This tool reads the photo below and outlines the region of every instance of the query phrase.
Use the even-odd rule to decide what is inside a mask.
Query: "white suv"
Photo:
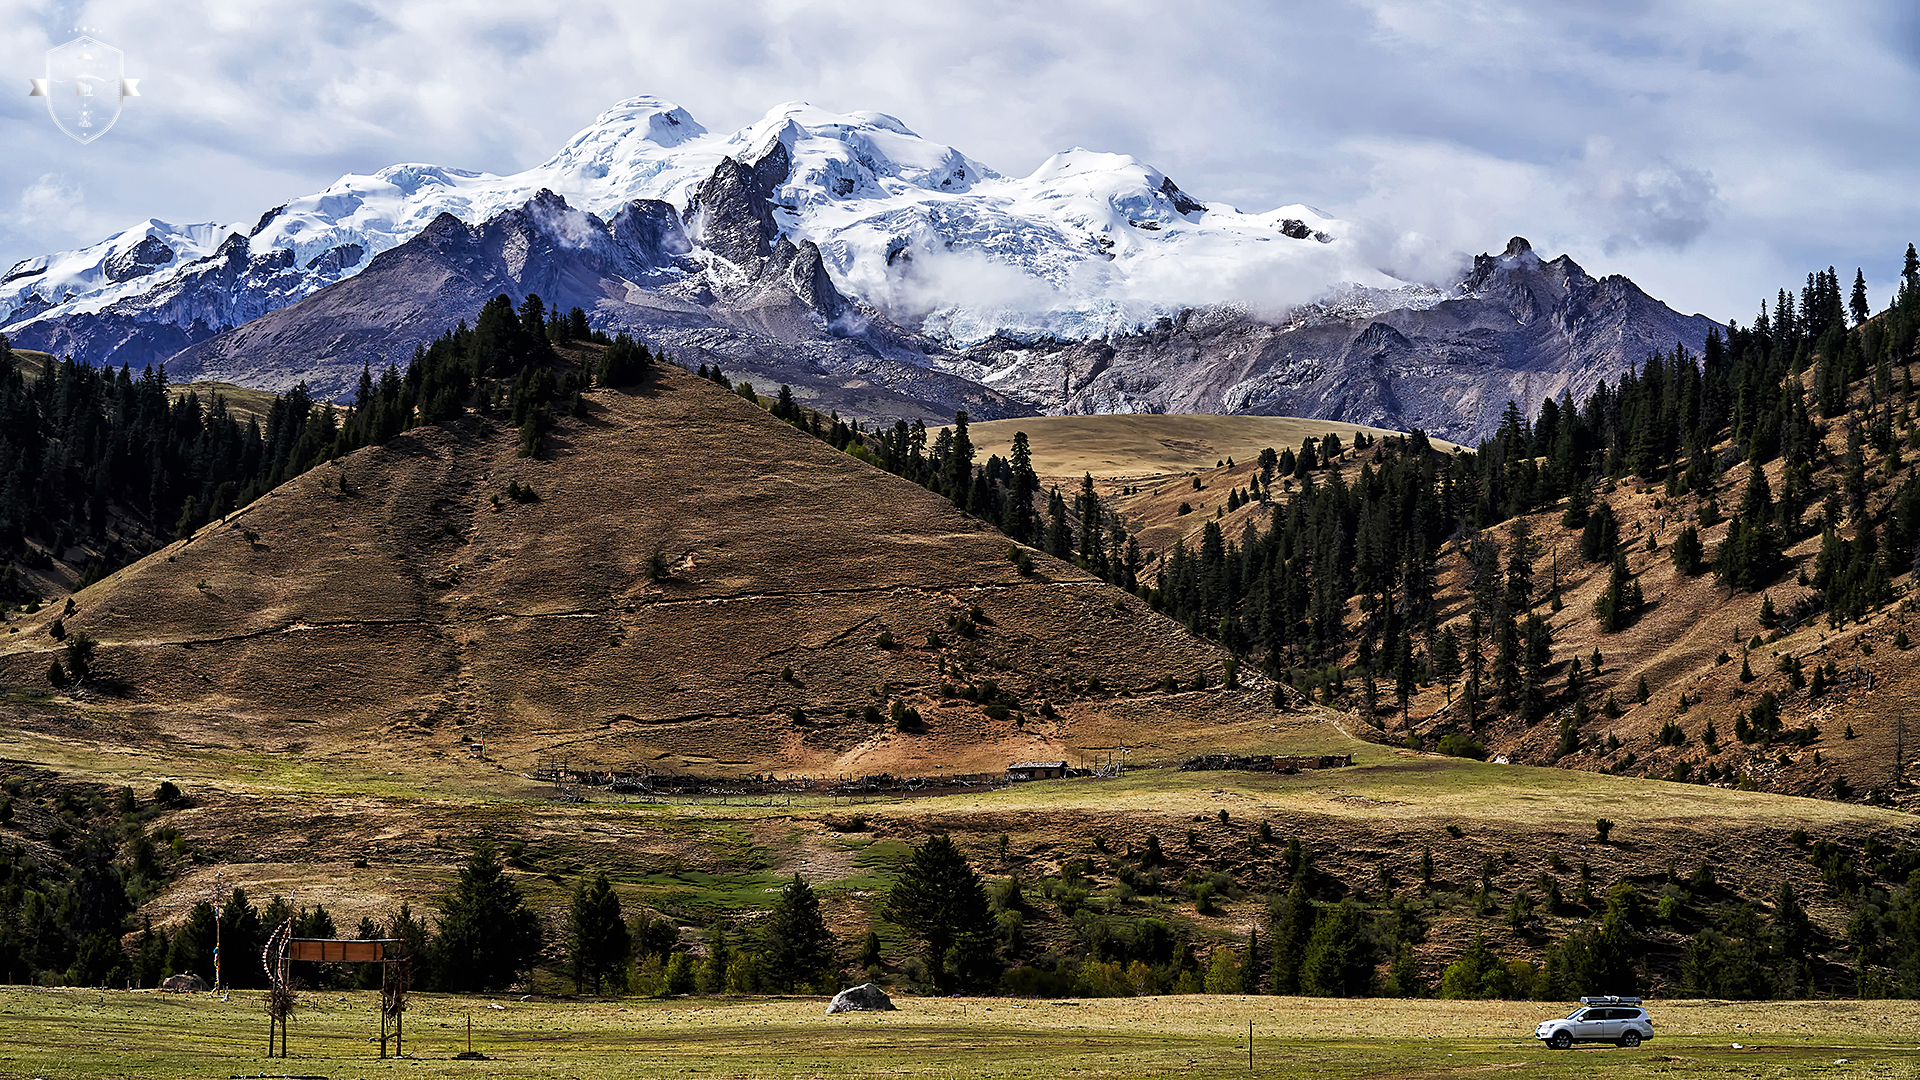
[[[1634,997],[1582,997],[1582,1006],[1564,1018],[1545,1021],[1536,1026],[1535,1036],[1557,1050],[1567,1049],[1575,1042],[1611,1042],[1623,1047],[1634,1047],[1653,1037],[1653,1028],[1647,1013],[1640,1007],[1641,999]]]

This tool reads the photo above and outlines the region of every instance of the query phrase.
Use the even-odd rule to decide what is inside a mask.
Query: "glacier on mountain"
[[[1303,204],[1252,214],[1194,198],[1161,172],[1126,155],[1074,149],[1051,156],[1027,177],[1005,177],[952,147],[922,138],[893,117],[873,112],[835,114],[801,102],[779,105],[753,124],[729,134],[711,133],[675,104],[642,96],[616,104],[545,162],[507,177],[415,163],[344,176],[325,190],[268,211],[252,224],[174,226],[153,219],[90,247],[22,261],[0,276],[0,330],[16,335],[35,324],[86,314],[139,322],[154,342],[197,341],[358,273],[372,258],[413,238],[443,213],[474,226],[532,202],[543,188],[606,221],[639,199],[665,201],[697,226],[697,192],[723,159],[763,162],[778,142],[789,165],[768,198],[775,228],[790,242],[817,244],[824,269],[841,293],[952,349],[988,341],[1087,340],[1135,331],[1187,306],[1223,304],[1275,319],[1295,310],[1333,314],[1431,305],[1441,294],[1376,269],[1357,228]],[[710,267],[727,259],[711,250],[694,253]],[[177,332],[153,337],[154,323]]]

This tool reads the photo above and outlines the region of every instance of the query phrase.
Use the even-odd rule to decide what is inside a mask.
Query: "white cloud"
[[[109,221],[89,209],[83,189],[63,174],[45,173],[36,178],[20,191],[12,211],[3,218],[18,229],[61,232],[79,236],[101,232],[109,227]]]
[[[175,221],[248,220],[285,199],[400,160],[511,172],[541,160],[608,103],[639,92],[671,97],[715,131],[745,125],[777,102],[802,97],[834,110],[878,109],[1011,175],[1073,144],[1130,153],[1166,171],[1195,196],[1259,211],[1299,200],[1365,226],[1371,250],[1404,274],[1527,235],[1545,250],[1566,250],[1595,272],[1625,271],[1682,308],[1741,313],[1814,266],[1864,264],[1879,296],[1907,241],[1920,235],[1920,120],[1920,38],[1909,0],[1856,0],[1819,6],[1703,0],[1689,4],[1375,0],[1160,4],[1137,0],[961,0],[934,6],[863,0],[757,0],[721,6],[587,0],[536,16],[506,0],[437,0],[379,5],[342,0],[263,0],[259,3],[0,0],[0,76],[24,79],[75,21],[124,46],[144,92],[106,139],[82,148],[52,130],[36,99],[0,113],[0,208],[0,262],[91,241],[152,215]],[[23,198],[48,173],[65,176],[104,227],[67,212],[20,217]]]

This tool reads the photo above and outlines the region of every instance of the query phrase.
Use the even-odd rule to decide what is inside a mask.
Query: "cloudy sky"
[[[1075,146],[1129,153],[1164,170],[1195,196],[1256,212],[1295,201],[1421,238],[1435,249],[1470,255],[1524,234],[1546,255],[1568,252],[1593,273],[1623,272],[1680,310],[1748,321],[1762,298],[1818,267],[1865,268],[1876,304],[1885,302],[1906,243],[1920,239],[1920,12],[1913,0],[1836,0],[1826,3],[1433,0],[1148,3],[1131,0],[996,0],[683,3],[573,1],[555,15],[496,0],[366,4],[343,0],[0,2],[0,73],[17,92],[0,114],[0,269],[25,256],[88,244],[145,219],[239,222],[351,172],[412,160],[503,173],[537,164],[614,100],[643,93],[672,99],[716,132],[746,125],[776,103],[800,98],[837,111],[879,109],[1007,174],[1027,174],[1050,153]],[[27,89],[47,50],[83,25],[125,50],[142,92],[106,137],[84,147],[60,134]]]

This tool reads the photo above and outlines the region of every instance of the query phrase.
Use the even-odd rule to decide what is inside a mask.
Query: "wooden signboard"
[[[289,959],[299,961],[330,962],[379,962],[384,961],[386,940],[330,939],[294,939],[290,940]]]

